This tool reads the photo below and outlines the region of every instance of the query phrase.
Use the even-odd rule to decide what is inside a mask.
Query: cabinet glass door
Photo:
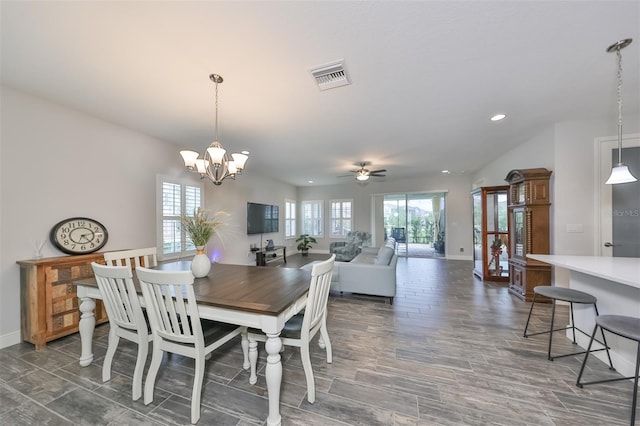
[[[515,209],[513,213],[514,217],[513,223],[514,229],[513,236],[514,234],[514,256],[524,257],[524,209]]]
[[[508,260],[509,256],[509,219],[508,210],[509,186],[497,186],[495,187],[483,187],[472,192],[473,210],[473,245],[474,273],[484,280],[495,281],[507,281],[509,276]]]
[[[507,193],[506,189],[487,193],[487,233],[485,246],[487,251],[487,268],[490,275],[496,277],[508,277],[508,224]]]
[[[473,194],[473,246],[474,270],[482,276],[484,270],[483,249],[484,237],[483,239],[482,221],[483,217],[482,196],[480,192],[478,192]]]

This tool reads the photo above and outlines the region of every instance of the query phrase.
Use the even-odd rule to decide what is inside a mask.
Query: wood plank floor
[[[283,383],[281,393],[282,425],[629,425],[632,382],[621,382],[577,388],[575,383],[582,357],[566,357],[551,362],[546,360],[547,334],[523,339],[522,332],[530,305],[512,297],[503,285],[483,283],[472,276],[472,262],[435,259],[400,258],[398,264],[398,290],[393,306],[381,298],[334,293],[330,294],[328,326],[334,350],[332,364],[326,364],[324,354],[314,341],[312,348],[312,362],[316,379],[317,398],[314,404],[307,403],[304,374],[297,349],[287,348],[283,354]],[[131,401],[131,378],[135,361],[135,346],[122,342],[114,362],[111,382],[101,382],[101,367],[107,344],[108,324],[97,327],[94,348],[96,359],[90,367],[79,367],[80,340],[76,334],[49,344],[46,349],[36,352],[31,344],[21,344],[0,350],[0,425],[166,425],[189,424],[189,401],[193,376],[192,361],[178,356],[165,357],[158,380],[153,404]],[[256,386],[248,385],[248,373],[242,369],[241,349],[237,338],[215,353],[207,365],[200,425],[264,425],[268,412],[264,374],[264,349],[260,344],[259,377]],[[615,375],[605,364],[591,357],[587,380]],[[550,307],[542,306],[532,321],[533,330],[543,330],[550,316]],[[555,353],[577,350],[558,332],[554,340]],[[298,259],[296,254],[287,259],[289,268],[327,256]],[[559,317],[566,323],[567,309],[561,306]]]

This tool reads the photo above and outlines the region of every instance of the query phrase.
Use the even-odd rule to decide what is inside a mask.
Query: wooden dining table
[[[201,318],[260,329],[267,335],[266,345],[267,361],[265,372],[268,393],[269,409],[267,424],[273,426],[281,424],[281,417],[279,409],[282,368],[280,353],[282,345],[279,335],[286,321],[305,307],[310,283],[310,271],[295,268],[263,267],[240,265],[214,264],[208,276],[194,279],[194,289]],[[79,330],[81,341],[80,366],[88,366],[93,362],[92,342],[95,325],[95,299],[103,299],[94,277],[76,281],[80,313]],[[190,270],[190,261],[160,263],[155,269],[168,270]],[[134,273],[134,282],[144,307],[144,301]]]

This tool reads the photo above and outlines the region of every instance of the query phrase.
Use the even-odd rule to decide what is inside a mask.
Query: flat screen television
[[[247,234],[259,234],[279,232],[279,207],[276,205],[271,205],[248,202],[247,205]]]

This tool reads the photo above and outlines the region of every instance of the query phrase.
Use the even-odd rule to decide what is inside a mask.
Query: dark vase
[[[308,256],[308,250],[301,250],[302,257],[303,256]]]

